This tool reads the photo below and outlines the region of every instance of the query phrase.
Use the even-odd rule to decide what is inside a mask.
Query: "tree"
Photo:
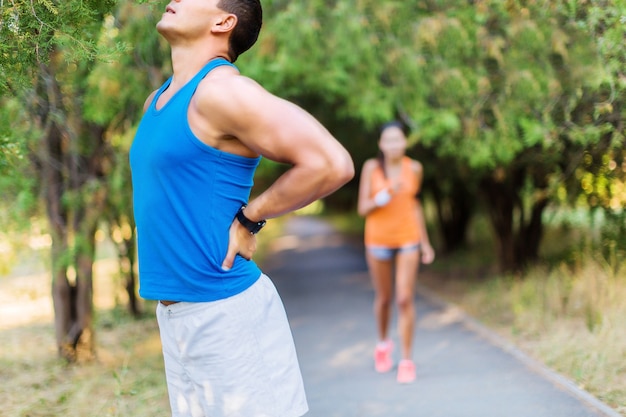
[[[607,2],[587,2],[582,7],[573,2],[529,1],[461,1],[377,2],[368,0],[337,2],[316,0],[304,3],[268,2],[270,13],[276,17],[267,23],[265,33],[247,69],[272,89],[292,97],[318,95],[326,106],[337,109],[338,117],[361,121],[365,129],[399,114],[406,114],[415,124],[421,149],[432,151],[435,177],[426,179],[434,182],[438,200],[448,202],[451,224],[464,228],[467,223],[467,194],[458,190],[477,188],[477,198],[486,205],[494,229],[502,270],[513,270],[536,258],[542,235],[542,216],[571,165],[584,150],[596,147],[603,132],[613,129],[587,111],[599,102],[598,92],[604,79],[611,78],[602,67],[592,38],[572,15],[579,7],[586,10]]]
[[[3,10],[0,32],[14,42],[3,42],[0,63],[4,78],[0,87],[4,96],[8,92],[17,97],[31,121],[32,130],[38,134],[27,146],[39,179],[40,192],[43,198],[52,238],[52,291],[58,352],[64,358],[74,362],[82,352],[87,359],[94,354],[92,319],[92,278],[95,247],[94,236],[107,191],[103,181],[109,156],[104,127],[84,117],[82,111],[87,76],[93,67],[93,58],[97,52],[94,41],[98,37],[104,18],[113,6],[113,1],[69,1],[56,4],[51,2],[13,3]],[[5,129],[3,137],[12,138]]]
[[[161,85],[169,71],[169,55],[164,42],[155,30],[155,25],[162,12],[147,5],[138,5],[131,2],[120,3],[115,14],[104,24],[108,29],[101,42],[106,47],[111,48],[118,44],[133,45],[132,51],[118,56],[116,60],[98,59],[88,81],[89,88],[85,97],[85,117],[107,127],[107,133],[112,153],[112,158],[107,178],[108,193],[102,218],[108,225],[112,239],[117,247],[120,270],[128,298],[128,306],[133,316],[138,316],[140,312],[136,291],[138,278],[136,274],[136,244],[135,225],[132,209],[132,195],[129,159],[129,152],[136,126],[141,116],[144,102],[149,93]]]
[[[52,287],[58,348],[61,356],[73,362],[81,355],[87,359],[94,354],[94,333],[92,325],[92,279],[96,228],[102,225],[109,230],[118,250],[121,272],[124,277],[130,312],[137,316],[140,312],[136,293],[135,238],[128,153],[135,126],[140,117],[143,103],[148,94],[165,80],[162,70],[169,58],[153,26],[161,12],[147,5],[128,2],[71,1],[60,4],[45,2],[35,4],[15,3],[3,12],[0,28],[15,42],[3,43],[4,50],[19,57],[17,62],[7,58],[7,53],[0,54],[0,67],[7,77],[1,91],[15,96],[23,118],[28,120],[31,139],[28,143],[15,134],[15,120],[2,125],[2,136],[16,157],[4,152],[5,164],[25,155],[31,159],[40,179],[38,192],[43,196],[52,238]]]
[[[477,206],[487,206],[498,242],[501,267],[509,271],[536,257],[542,234],[542,214],[549,203],[566,195],[586,197],[586,202],[614,209],[624,201],[623,108],[624,73],[623,24],[624,4],[597,0],[584,2],[533,0],[421,1],[323,0],[296,2],[265,0],[265,26],[257,45],[237,61],[244,74],[257,79],[270,90],[311,110],[346,144],[358,166],[375,152],[376,124],[399,116],[413,126],[414,155],[425,162],[425,187],[435,198],[445,242],[450,250],[462,244],[469,219]],[[73,361],[80,343],[88,353],[93,349],[91,322],[91,274],[94,248],[93,233],[99,221],[106,221],[119,246],[132,308],[134,293],[134,231],[127,154],[144,99],[169,74],[168,55],[154,27],[156,13],[147,6],[122,1],[114,12],[113,1],[72,1],[60,2],[12,3],[0,12],[0,34],[11,41],[0,44],[0,95],[3,104],[0,114],[0,168],[6,172],[29,160],[37,171],[53,236],[53,272],[57,341],[61,355]],[[350,195],[356,197],[356,180],[334,199],[339,207],[349,208]],[[259,174],[273,176],[275,169],[266,169]],[[18,189],[5,180],[0,187]],[[27,188],[36,188],[37,181],[30,181]],[[26,204],[34,199],[21,196]]]
[[[594,123],[588,127],[598,138],[598,145],[592,148],[588,148],[576,157],[579,163],[570,167],[568,180],[560,190],[562,199],[567,199],[574,204],[590,207],[593,212],[600,210],[604,213],[606,223],[602,230],[603,239],[602,243],[606,257],[617,267],[626,256],[626,243],[624,231],[626,224],[626,156],[624,152],[626,111],[625,99],[626,95],[626,49],[623,44],[626,33],[626,3],[622,1],[608,2],[595,1],[583,6],[572,4],[568,10],[568,16],[586,31],[595,41],[600,59],[605,70],[605,74],[597,91],[595,100],[579,111],[582,117],[593,117]]]

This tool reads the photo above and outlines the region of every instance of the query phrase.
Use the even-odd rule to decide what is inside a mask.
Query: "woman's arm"
[[[371,181],[372,173],[378,165],[378,161],[375,159],[369,159],[364,164],[361,171],[358,196],[357,211],[360,216],[364,217],[372,211],[379,207],[384,205],[389,201],[390,197],[388,191],[386,199],[384,194],[385,190],[373,197],[371,197]]]
[[[430,243],[421,201],[419,197],[416,197],[416,214],[421,240],[421,261],[425,264],[429,264],[433,262],[435,257],[435,253]],[[421,190],[423,175],[423,166],[417,161],[413,161],[413,170],[417,178],[418,190]]]

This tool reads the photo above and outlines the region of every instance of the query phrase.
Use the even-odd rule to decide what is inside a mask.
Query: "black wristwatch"
[[[243,210],[247,207],[244,205],[236,212],[236,219],[252,234],[256,234],[266,225],[266,220],[263,220],[256,222],[250,220],[243,214]]]

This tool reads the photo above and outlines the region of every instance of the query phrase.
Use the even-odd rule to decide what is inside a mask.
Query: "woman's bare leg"
[[[396,257],[396,303],[398,307],[398,330],[400,339],[402,359],[411,359],[415,323],[416,317],[414,301],[415,282],[416,282],[419,263],[419,250],[398,253]]]
[[[391,260],[380,260],[375,258],[366,250],[366,259],[372,282],[375,292],[374,307],[374,313],[376,321],[379,340],[382,341],[387,340],[391,312],[393,292],[393,277],[392,273],[393,269],[393,265]]]

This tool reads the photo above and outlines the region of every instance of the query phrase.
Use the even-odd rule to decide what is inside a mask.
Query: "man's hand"
[[[247,260],[250,260],[256,251],[257,247],[256,235],[252,234],[235,219],[231,225],[229,231],[229,241],[227,253],[222,263],[222,269],[226,271],[230,270],[233,266],[236,255],[238,254]]]

